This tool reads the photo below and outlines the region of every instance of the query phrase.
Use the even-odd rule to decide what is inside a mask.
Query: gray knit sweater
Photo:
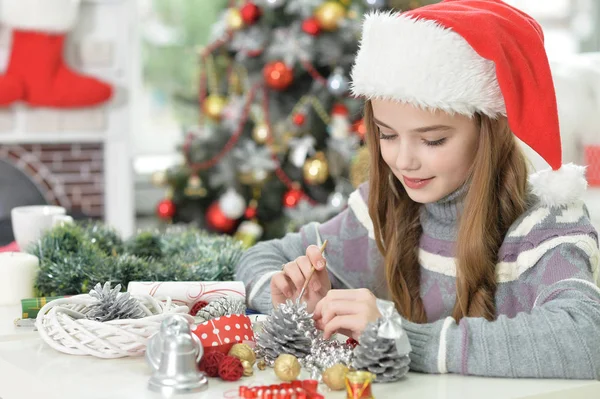
[[[500,249],[496,272],[498,284],[496,295],[497,320],[491,322],[481,318],[463,318],[458,324],[451,316],[456,296],[456,264],[453,256],[457,231],[457,210],[461,207],[464,195],[461,188],[440,201],[422,206],[420,215],[423,231],[419,251],[421,270],[421,294],[428,318],[428,324],[403,323],[413,348],[411,366],[413,370],[435,373],[458,373],[487,376],[600,379],[600,290],[597,285],[599,263],[598,236],[589,219],[587,210],[582,202],[559,208],[544,206],[532,195],[527,210],[510,228]],[[267,314],[272,308],[269,282],[272,275],[280,270],[282,264],[304,254],[307,246],[329,239],[326,252],[327,266],[334,288],[368,288],[379,298],[387,299],[382,257],[374,241],[373,228],[367,209],[368,184],[363,184],[350,196],[348,208],[324,224],[311,223],[302,227],[298,233],[290,233],[281,239],[258,243],[245,253],[237,268],[236,277],[246,284],[248,305]]]

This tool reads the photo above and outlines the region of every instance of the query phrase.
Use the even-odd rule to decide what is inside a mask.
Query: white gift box
[[[170,297],[175,304],[185,305],[192,309],[200,302],[210,302],[218,298],[225,297],[229,297],[243,300],[245,302],[246,293],[244,284],[240,281],[210,282],[176,281],[172,282],[141,282],[133,281],[128,284],[127,291],[134,295],[138,295],[147,294],[159,299]]]

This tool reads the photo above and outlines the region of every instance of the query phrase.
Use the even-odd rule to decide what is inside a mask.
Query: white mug
[[[66,209],[59,206],[38,205],[28,206],[16,207],[11,210],[11,215],[13,234],[18,245],[21,251],[26,251],[33,243],[37,242],[44,232],[58,223],[64,222],[66,218],[72,221],[70,217],[66,215]]]
[[[5,252],[0,254],[0,305],[16,305],[20,304],[21,299],[32,298],[34,294],[34,282],[39,266],[39,261],[37,257],[33,255],[21,252]]]

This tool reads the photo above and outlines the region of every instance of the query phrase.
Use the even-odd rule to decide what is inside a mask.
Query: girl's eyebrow
[[[418,133],[423,133],[431,131],[447,130],[451,130],[454,129],[450,126],[446,125],[436,124],[437,125],[433,125],[421,127],[409,130],[411,131],[409,132]],[[374,121],[376,124],[389,129],[393,131],[395,131],[393,128],[381,121],[374,117]]]

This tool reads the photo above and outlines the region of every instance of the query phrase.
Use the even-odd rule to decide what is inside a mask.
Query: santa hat
[[[570,164],[562,165],[561,147],[556,98],[549,64],[545,50],[542,29],[534,19],[521,11],[499,0],[444,0],[439,3],[426,6],[402,13],[376,12],[367,15],[364,22],[361,42],[351,74],[353,94],[371,99],[387,99],[469,116],[479,113],[492,117],[507,116],[510,127],[514,134],[542,157],[553,169],[539,172],[530,179],[535,193],[548,205],[556,206],[572,202],[580,198],[587,185],[584,175],[585,168]]]

